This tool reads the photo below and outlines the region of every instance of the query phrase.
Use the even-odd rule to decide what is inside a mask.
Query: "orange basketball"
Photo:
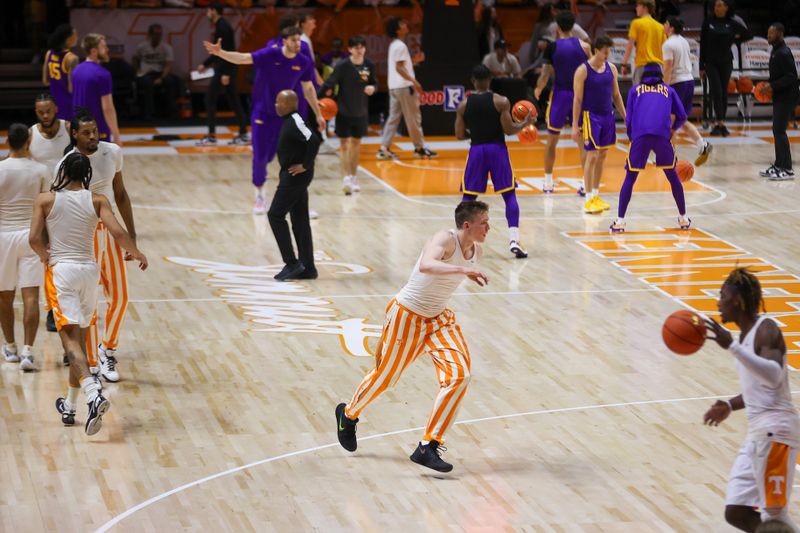
[[[761,103],[766,103],[772,101],[772,88],[766,82],[762,81],[757,83],[754,90],[754,96],[757,101]]]
[[[675,168],[679,178],[681,182],[686,182],[692,179],[695,170],[693,165],[689,161],[683,160],[678,160]]]
[[[530,110],[531,118],[536,118],[537,114],[536,108],[532,102],[525,100],[521,100],[514,104],[512,108],[512,119],[516,122],[522,122]]]
[[[746,76],[739,77],[737,84],[737,89],[740,94],[749,94],[753,92],[754,86],[753,80]]]
[[[519,139],[521,143],[526,144],[531,144],[535,143],[538,139],[538,131],[533,123],[524,128],[517,134]]]
[[[736,81],[733,79],[729,79],[728,87],[727,90],[728,94],[735,94],[737,89]]]
[[[320,110],[323,118],[327,121],[333,119],[337,115],[338,111],[338,105],[333,99],[329,98],[323,98],[319,100]]]
[[[673,313],[667,318],[662,328],[662,337],[666,346],[673,352],[680,355],[690,355],[698,351],[703,345],[705,341],[706,331],[705,325],[701,317],[692,311],[686,310],[681,310]]]

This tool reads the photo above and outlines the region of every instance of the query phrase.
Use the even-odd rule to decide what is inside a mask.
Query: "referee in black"
[[[309,219],[308,188],[313,178],[314,162],[322,139],[318,133],[308,128],[302,117],[297,113],[298,101],[297,94],[291,90],[285,90],[280,92],[276,98],[276,111],[283,119],[278,142],[277,155],[280,166],[279,183],[267,214],[268,220],[278,245],[285,266],[274,278],[279,281],[286,281],[294,279],[316,279],[318,275],[314,264],[312,236]],[[295,255],[288,224],[286,218],[287,212],[291,218],[292,228],[297,246],[299,259]]]
[[[772,48],[769,63],[769,85],[772,90],[773,106],[773,131],[775,150],[775,164],[759,174],[773,181],[781,181],[794,179],[794,175],[790,145],[786,131],[790,120],[794,115],[794,110],[800,96],[800,89],[798,85],[798,75],[792,51],[784,42],[784,35],[785,29],[782,23],[775,22],[768,29],[768,41]]]
[[[239,128],[239,133],[230,144],[239,145],[249,144],[247,133],[247,124],[249,119],[245,115],[237,87],[237,66],[213,55],[197,67],[198,72],[202,72],[209,67],[214,67],[214,75],[211,80],[206,94],[205,101],[209,132],[207,136],[200,140],[197,144],[201,146],[216,145],[216,114],[217,102],[220,91],[224,90],[227,96],[230,107],[235,113]],[[211,43],[216,43],[221,40],[222,50],[236,50],[234,30],[223,16],[224,7],[220,2],[215,2],[208,7],[206,15],[215,25],[215,29]]]

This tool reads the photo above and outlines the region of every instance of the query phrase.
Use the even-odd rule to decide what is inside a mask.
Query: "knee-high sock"
[[[620,191],[618,210],[618,218],[624,218],[631,198],[634,185],[638,177],[638,171],[627,170],[625,179]]]
[[[501,194],[505,204],[505,214],[509,228],[518,227],[519,225],[519,220],[520,212],[515,190],[512,189]]]
[[[461,201],[464,202],[473,200],[477,200],[478,196],[473,194],[464,193]]]
[[[665,169],[664,172],[671,185],[672,193],[674,199],[680,215],[682,216],[686,214],[685,200],[683,187],[675,169]]]

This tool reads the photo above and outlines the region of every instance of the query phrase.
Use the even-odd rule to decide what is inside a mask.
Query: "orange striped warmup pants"
[[[471,361],[468,349],[460,328],[456,323],[455,314],[449,309],[432,318],[426,318],[407,309],[393,299],[387,307],[384,325],[377,349],[375,367],[366,374],[350,402],[346,405],[345,414],[350,418],[357,418],[366,407],[388,389],[396,384],[405,369],[423,353],[429,354],[435,366],[440,387],[432,412],[426,426],[423,440],[435,440],[443,444],[445,433],[454,420],[461,402],[467,390],[471,375],[470,370]]]
[[[100,267],[100,282],[106,302],[106,308],[102,344],[107,348],[116,349],[118,345],[120,329],[127,309],[128,299],[127,267],[124,258],[125,253],[121,246],[116,242],[104,225],[101,221],[97,227],[94,240],[95,259]],[[89,329],[87,340],[87,355],[90,366],[97,366],[97,347],[99,343],[99,335],[97,321]],[[100,310],[98,306],[98,315]]]

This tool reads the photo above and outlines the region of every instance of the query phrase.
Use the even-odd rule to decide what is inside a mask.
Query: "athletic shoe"
[[[318,279],[318,271],[315,269],[311,270],[306,267],[302,272],[287,279],[308,280]]]
[[[196,146],[204,147],[207,146],[216,146],[217,144],[217,140],[215,136],[205,136],[195,143]]]
[[[100,375],[107,381],[115,383],[119,381],[120,377],[116,367],[117,361],[115,357],[116,349],[109,349],[100,344],[98,347],[98,356],[100,364]]]
[[[2,350],[3,355],[6,362],[13,363],[18,363],[20,360],[20,358],[16,351],[12,352],[7,346],[8,345],[3,345]]]
[[[426,147],[415,149],[415,156],[419,158],[425,159],[429,159],[437,157],[438,155],[437,153],[431,150]]]
[[[608,210],[609,210],[611,206],[600,198],[601,197],[597,196],[596,195],[595,200],[596,205],[600,207],[603,211]]]
[[[542,190],[544,194],[550,194],[554,193],[554,184],[549,185],[545,183],[543,186]],[[584,191],[584,195],[585,197],[585,193]]]
[[[63,366],[68,367],[70,366],[70,362],[69,357],[67,353],[64,353],[62,359]],[[90,371],[91,369],[93,367],[90,367]]]
[[[720,133],[723,137],[727,137],[730,135],[730,131],[728,129],[725,125],[721,125],[723,126],[720,126]]]
[[[386,160],[393,160],[399,157],[389,149],[380,148],[376,155],[377,159]]]
[[[278,281],[287,281],[291,279],[294,279],[305,270],[304,264],[298,261],[292,265],[285,265],[283,269],[279,273],[274,276],[274,279]]]
[[[775,170],[776,171],[774,175],[770,175],[768,178],[769,181],[783,181],[792,180],[795,178],[793,170],[781,169],[776,167]]]
[[[339,403],[335,409],[335,413],[337,422],[337,436],[341,446],[348,451],[353,452],[357,449],[356,427],[359,420],[358,418],[354,419],[348,418],[345,413],[345,403]]]
[[[354,175],[351,178],[352,191],[355,192],[360,192],[361,188],[358,182],[358,176]]]
[[[709,134],[709,135],[714,136],[721,136],[722,134],[722,127],[719,125],[715,125],[711,130]]]
[[[350,195],[352,194],[354,189],[352,184],[352,180],[351,176],[345,176],[343,179],[343,184],[342,189],[345,195]]]
[[[689,230],[691,227],[691,219],[685,216],[679,216],[678,221],[679,228],[682,230]]]
[[[34,359],[32,355],[28,355],[23,357],[20,363],[20,369],[26,372],[36,370]]]
[[[319,214],[315,211],[311,209],[309,209],[309,219],[314,220],[318,219],[319,218]]]
[[[85,426],[85,431],[87,435],[94,435],[102,428],[102,416],[107,412],[110,407],[110,402],[100,394],[93,401],[88,403],[88,414]]]
[[[583,208],[583,212],[590,214],[597,214],[602,213],[603,209],[597,202],[597,197],[592,197],[585,202]]]
[[[713,147],[709,142],[705,141],[702,150],[698,156],[695,160],[695,166],[699,166],[704,164],[708,159],[713,149]]]
[[[252,211],[254,215],[264,215],[267,211],[266,203],[263,196],[259,194],[256,197],[254,205]]]
[[[418,446],[410,458],[413,462],[440,472],[449,472],[453,470],[453,465],[444,461],[441,457],[442,451],[446,451],[446,448],[442,446],[436,441],[432,441],[428,444],[424,445],[420,442]]]
[[[624,233],[625,231],[625,222],[620,220],[621,219],[615,219],[615,221],[611,224],[609,228],[612,234],[613,233]]]
[[[511,240],[509,246],[510,251],[516,258],[520,259],[528,257],[528,253],[522,248],[521,244],[514,240]]]
[[[59,397],[55,403],[56,408],[61,415],[62,423],[65,426],[73,426],[75,423],[75,409],[67,410],[65,398]]]
[[[760,177],[765,177],[769,178],[769,177],[777,175],[778,171],[777,167],[774,166],[776,165],[771,165],[766,169],[764,170],[759,172]]]
[[[584,185],[581,185],[577,192],[578,196],[583,197],[587,196],[586,195],[586,192],[583,186]]]
[[[251,140],[249,136],[245,132],[245,134],[236,135],[228,144],[238,146],[244,146],[251,145]]]
[[[46,328],[48,332],[58,332],[57,327],[54,320],[53,310],[52,309],[48,311],[46,319]]]

